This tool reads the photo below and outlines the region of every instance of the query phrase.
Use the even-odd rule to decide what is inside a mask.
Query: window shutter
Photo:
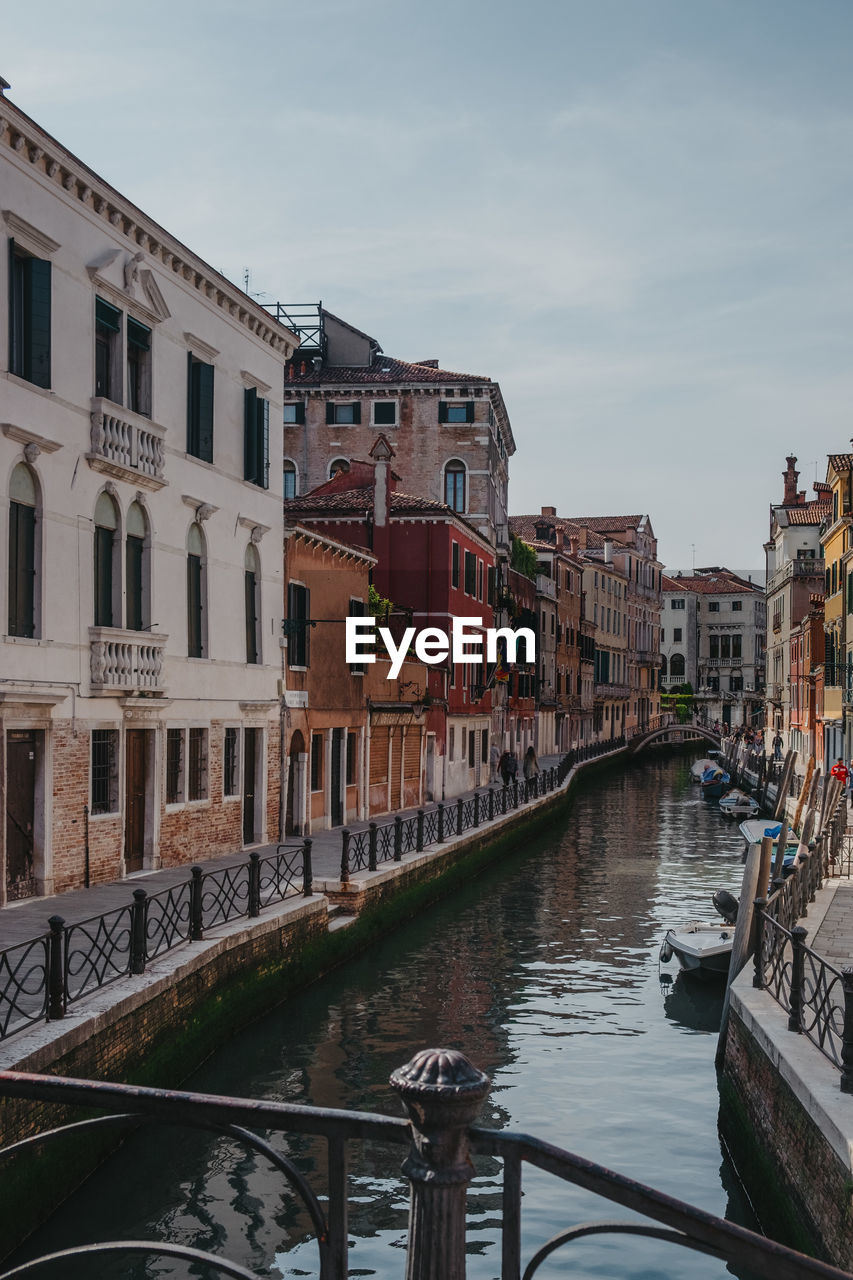
[[[188,620],[188,657],[203,657],[202,640],[201,613],[202,608],[201,599],[201,560],[199,556],[190,553],[187,559],[187,598]]]
[[[127,612],[126,625],[129,630],[141,630],[143,626],[142,606],[143,594],[142,572],[144,544],[141,538],[134,536],[127,536],[125,547],[126,575],[126,604]]]
[[[441,401],[439,403],[439,410],[438,419],[440,423],[445,423],[448,421],[447,402]]]
[[[474,410],[475,408],[474,401],[466,401],[466,422],[470,423],[474,422]]]
[[[9,635],[31,638],[34,636],[35,534],[35,509],[13,501],[10,505],[9,548]]]
[[[361,424],[361,402],[354,402],[352,406],[352,423],[357,425]]]
[[[254,573],[248,570],[245,573],[245,612],[247,664],[256,664],[258,660],[257,641],[256,592],[256,581]]]
[[[257,438],[257,392],[255,388],[246,388],[244,392],[244,479],[257,483],[258,466]]]
[[[327,400],[326,405],[326,425],[333,425],[335,421],[335,406],[333,402]]]
[[[96,324],[105,328],[114,333],[119,333],[121,329],[121,312],[113,306],[100,298],[96,298]]]
[[[297,425],[305,425],[305,416],[306,408],[304,400],[303,402],[297,402],[294,407],[295,409],[295,421]]]
[[[32,383],[43,388],[49,388],[51,379],[51,262],[31,257],[27,262],[29,281],[29,296],[26,371],[25,375]]]
[[[196,362],[197,376],[198,434],[198,457],[210,464],[213,460],[214,398],[214,365],[202,362]]]
[[[266,490],[269,486],[269,402],[265,399],[258,399],[258,476],[257,483]]]
[[[196,366],[191,352],[187,352],[187,453],[197,457],[198,448],[196,419],[197,389],[195,383],[196,376],[195,371]]]
[[[112,572],[113,530],[96,525],[95,532],[95,562],[94,566],[95,582],[95,626],[113,627]]]
[[[22,338],[19,307],[19,297],[20,289],[18,275],[18,264],[16,258],[14,241],[11,237],[8,242],[9,253],[8,260],[9,339],[9,352],[8,363],[9,371],[20,376],[22,372],[20,346]]]
[[[304,635],[304,666],[310,667],[310,627],[306,624],[310,617],[310,590],[306,587],[303,592],[304,612],[304,616],[306,623],[303,629]]]

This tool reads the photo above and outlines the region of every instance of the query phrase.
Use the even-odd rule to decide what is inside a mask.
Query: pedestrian
[[[510,749],[506,754],[506,769],[505,782],[510,783],[514,780],[517,774],[518,766],[518,762],[514,752]]]
[[[499,770],[499,763],[501,756],[500,750],[495,742],[493,742],[490,749],[490,781],[497,781]]]
[[[525,779],[529,781],[540,774],[540,768],[533,745],[531,744],[528,748],[524,760],[523,770]]]
[[[849,777],[849,771],[844,762],[842,757],[838,757],[836,763],[831,770],[831,776],[839,779],[842,784],[842,788],[846,790]]]
[[[772,742],[774,756],[774,760],[781,761],[782,755],[783,740],[778,730]]]
[[[501,777],[505,786],[509,784],[512,776],[510,765],[510,754],[509,750],[505,750],[500,758],[498,767],[500,772]]]

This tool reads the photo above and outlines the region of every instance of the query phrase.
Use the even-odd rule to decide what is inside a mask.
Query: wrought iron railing
[[[840,1091],[853,1094],[853,969],[840,970],[806,945],[807,929],[800,925],[825,878],[837,874],[844,859],[850,857],[850,838],[846,833],[846,806],[842,801],[816,841],[797,861],[790,875],[773,883],[770,895],[755,901],[757,928],[753,985],[768,992],[787,1013],[789,1030],[806,1035],[841,1072]]]
[[[69,1006],[92,992],[132,974],[142,974],[153,960],[177,947],[203,939],[205,931],[237,918],[256,917],[261,909],[299,894],[312,895],[311,840],[304,840],[299,846],[278,845],[276,852],[264,856],[253,851],[245,862],[209,871],[195,865],[189,878],[151,895],[143,888],[133,890],[132,902],[85,920],[68,923],[58,914],[49,918],[49,930],[29,941],[0,950],[0,1040],[38,1022],[62,1018]]]
[[[192,1128],[227,1135],[231,1142],[272,1167],[290,1194],[304,1205],[317,1246],[320,1280],[344,1280],[348,1273],[348,1217],[350,1192],[346,1151],[353,1142],[408,1148],[403,1170],[410,1183],[405,1280],[465,1275],[467,1188],[476,1172],[471,1156],[497,1158],[501,1163],[500,1280],[531,1280],[551,1253],[593,1236],[642,1236],[710,1255],[764,1280],[851,1280],[851,1273],[809,1257],[570,1152],[525,1134],[480,1128],[473,1124],[491,1081],[456,1050],[424,1050],[391,1075],[390,1084],[401,1100],[409,1120],[375,1114],[0,1071],[0,1095],[101,1113],[30,1137],[0,1151],[0,1177],[8,1158],[34,1157],[53,1140],[84,1145],[92,1134],[113,1130],[117,1136],[141,1124]],[[640,1216],[620,1221],[608,1209],[603,1220],[578,1223],[559,1231],[527,1258],[523,1258],[522,1237],[525,1170],[536,1169]],[[75,1259],[95,1274],[101,1256],[175,1258],[205,1266],[205,1273],[257,1280],[256,1273],[201,1246],[162,1240],[111,1241],[79,1246],[21,1264],[0,1276],[0,1280],[20,1280]],[[311,1134],[326,1144],[327,1157],[305,1174],[263,1134]]]

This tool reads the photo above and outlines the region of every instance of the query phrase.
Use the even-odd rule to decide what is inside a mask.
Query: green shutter
[[[190,554],[187,559],[187,598],[188,620],[188,657],[203,657],[201,613],[202,609],[201,592],[201,559],[198,555]]]
[[[475,406],[473,401],[468,401],[466,404],[466,422],[471,423],[475,421],[474,412]]]
[[[25,368],[25,377],[34,384],[43,388],[50,388],[51,379],[51,261],[31,258],[27,260],[29,293],[28,299]]]
[[[34,636],[35,532],[35,509],[13,501],[10,505],[9,536],[9,576],[8,581],[9,635],[31,638]]]
[[[244,576],[245,582],[245,614],[246,636],[246,658],[247,664],[256,664],[258,660],[257,641],[256,592],[256,583],[255,574],[247,569]]]
[[[327,400],[326,405],[326,425],[333,425],[335,421],[335,406],[333,402]]]
[[[129,630],[141,631],[143,627],[143,588],[142,575],[144,539],[134,536],[127,536],[125,547],[126,575],[126,606],[127,612],[126,625]]]
[[[353,424],[360,425],[361,423],[361,402],[354,402],[352,406],[352,418]]]
[[[244,393],[244,479],[257,483],[258,464],[257,441],[257,391],[253,388],[247,388]]]
[[[213,463],[214,401],[214,365],[197,361],[198,445],[198,457],[209,463]]]
[[[258,413],[258,477],[256,482],[266,490],[269,486],[269,402],[265,399],[259,398],[257,403]]]
[[[127,325],[127,339],[129,344],[146,351],[150,350],[151,340],[151,329],[128,316]]]
[[[446,423],[448,420],[448,409],[447,402],[441,401],[439,403],[439,412],[438,419],[440,423]]]
[[[198,452],[197,419],[196,411],[197,395],[195,367],[196,367],[192,353],[188,351],[187,356],[187,434],[186,447],[187,453],[196,457]]]
[[[306,410],[305,401],[295,403],[295,421],[297,425],[305,425],[305,414]]]
[[[122,313],[115,307],[100,298],[96,298],[96,323],[114,333],[119,333],[121,329],[121,317]]]

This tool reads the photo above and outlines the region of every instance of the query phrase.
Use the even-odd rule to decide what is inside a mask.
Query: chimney
[[[801,491],[798,491],[797,498],[797,505],[805,505],[806,501],[806,491],[805,490]]]
[[[541,509],[541,516],[556,518],[557,512],[556,507],[548,506],[549,507],[543,506]]]
[[[438,369],[439,365],[439,361],[436,357],[431,359],[425,359],[414,362],[415,364],[421,367],[426,367]]]
[[[394,456],[394,451],[385,434],[380,434],[369,452],[375,462],[374,473],[374,527],[383,528],[387,525],[390,507],[390,461]]]
[[[610,565],[613,561],[613,544],[611,540],[604,540],[604,563]]]
[[[569,536],[569,542],[570,552],[572,556],[576,556],[578,553],[580,544],[578,536],[575,533]]]
[[[796,462],[797,460],[795,456],[789,456],[786,458],[787,468],[783,475],[784,486],[783,495],[783,506],[789,506],[798,505],[797,482],[799,477],[799,473],[796,469]]]

